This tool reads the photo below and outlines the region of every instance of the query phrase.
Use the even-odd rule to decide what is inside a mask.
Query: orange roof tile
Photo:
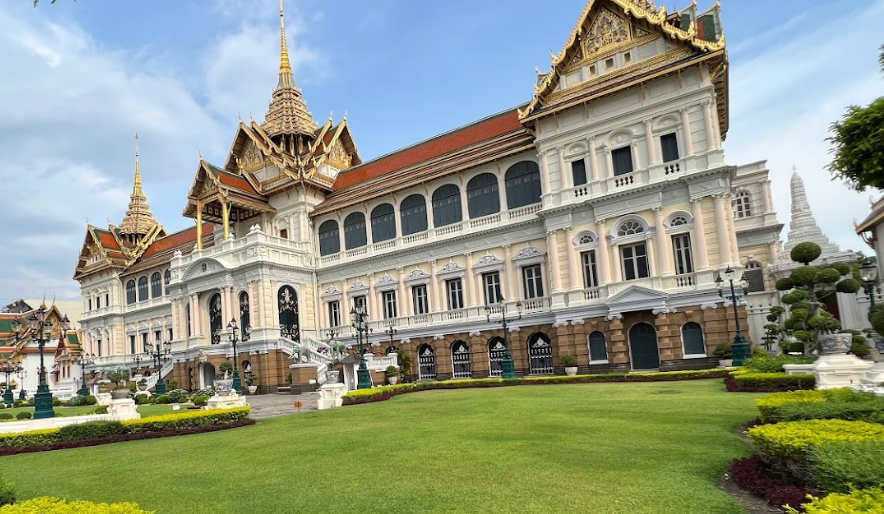
[[[336,191],[379,177],[391,172],[414,165],[499,136],[522,128],[517,110],[511,110],[485,119],[473,124],[436,137],[427,141],[385,156],[342,172],[338,176],[333,186]]]
[[[140,258],[143,259],[177,247],[191,243],[195,244],[196,240],[196,227],[192,227],[157,240],[147,248]],[[203,223],[202,233],[204,237],[213,233],[214,225],[209,223]]]
[[[121,249],[118,242],[112,234],[102,231],[95,231],[98,233],[100,241],[103,247],[113,249],[119,250]]]

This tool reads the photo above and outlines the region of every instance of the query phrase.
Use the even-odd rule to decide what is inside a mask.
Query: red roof
[[[162,252],[190,243],[196,244],[196,226],[188,229],[178,232],[157,240],[147,248],[140,258],[143,259]],[[203,237],[213,233],[214,225],[210,223],[204,223],[202,229]]]
[[[367,181],[397,170],[405,168],[502,135],[522,128],[516,109],[487,118],[476,123],[436,137],[424,142],[347,170],[338,175],[334,185],[336,191]]]
[[[227,186],[233,187],[242,191],[257,195],[257,192],[247,180],[241,177],[222,172],[216,172],[220,182]]]
[[[120,246],[115,238],[112,234],[102,231],[95,231],[98,233],[100,241],[103,247],[115,249],[119,250]]]

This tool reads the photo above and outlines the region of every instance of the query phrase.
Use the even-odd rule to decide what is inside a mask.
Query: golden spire
[[[149,207],[146,195],[144,193],[141,178],[138,145],[138,137],[136,133],[135,140],[135,174],[133,190],[128,208],[120,227],[120,233],[124,235],[136,236],[135,239],[141,236],[148,234],[151,229],[155,227],[157,223],[152,214]]]
[[[279,4],[280,8],[281,45],[281,55],[278,87],[292,87],[294,83],[293,77],[293,73],[290,62],[287,47],[286,34],[284,22],[283,0],[280,0]]]

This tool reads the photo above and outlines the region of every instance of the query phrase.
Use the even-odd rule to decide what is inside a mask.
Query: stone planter
[[[145,383],[138,383],[137,385],[137,389],[140,391],[145,391],[148,389],[148,385],[145,381]]]
[[[256,385],[250,385],[246,387],[250,395],[255,395],[258,388],[258,386]]]
[[[399,379],[398,375],[394,375],[392,376],[387,376],[387,379],[390,385],[395,385],[398,383],[398,379]]]
[[[217,396],[228,396],[235,393],[233,389],[233,379],[218,379],[213,382],[216,397]]]
[[[326,371],[326,383],[337,383],[339,379],[340,375],[340,371],[334,370],[332,371]]]
[[[570,367],[565,367],[564,370],[567,376],[575,376],[577,372],[578,368],[577,366],[568,366]]]
[[[850,349],[852,337],[852,334],[846,333],[836,333],[834,334],[819,334],[817,340],[819,345],[820,355],[839,355],[848,353]]]
[[[115,400],[125,399],[129,399],[130,395],[130,390],[124,387],[121,387],[111,391],[111,398]]]
[[[730,359],[719,359],[719,366],[724,367],[731,367],[733,364],[733,360],[732,358]]]

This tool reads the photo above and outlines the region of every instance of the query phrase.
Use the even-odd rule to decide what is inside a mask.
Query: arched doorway
[[[535,333],[528,339],[529,355],[529,374],[535,375],[538,374],[554,374],[552,348],[550,340],[544,333]]]
[[[458,379],[466,379],[471,378],[471,362],[469,346],[463,341],[456,341],[452,346],[451,353],[452,351],[453,378]]]
[[[629,341],[632,369],[636,370],[643,369],[657,369],[660,365],[657,336],[656,329],[651,325],[647,323],[637,323],[630,328],[629,333]]]
[[[278,308],[280,329],[282,337],[287,338],[295,342],[300,342],[299,319],[298,299],[297,294],[293,287],[287,285],[280,288],[278,292]]]
[[[490,369],[490,377],[502,377],[502,362],[505,352],[504,340],[499,337],[495,337],[490,339],[488,345],[488,349]]]
[[[200,388],[203,389],[212,386],[215,379],[216,371],[215,367],[211,363],[205,362],[200,364]]]
[[[418,349],[419,363],[419,380],[435,380],[436,374],[435,354],[433,349],[429,345],[425,344]]]
[[[210,298],[209,305],[210,335],[212,344],[219,344],[221,340],[221,332],[223,325],[223,317],[221,301],[221,295],[217,293]]]

